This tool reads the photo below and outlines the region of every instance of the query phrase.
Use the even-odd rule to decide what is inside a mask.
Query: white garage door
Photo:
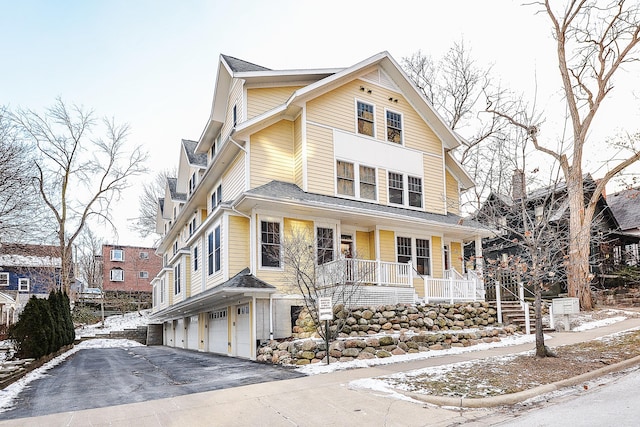
[[[174,346],[174,339],[173,322],[165,322],[163,326],[164,327],[163,334],[164,335],[163,340],[164,345],[169,346]]]
[[[188,320],[187,333],[186,348],[194,350],[198,350],[198,346],[199,342],[198,337],[198,315],[192,316],[187,319]]]
[[[245,304],[236,307],[236,326],[235,330],[236,346],[236,356],[240,357],[251,358],[251,334],[250,311],[250,304]]]
[[[175,324],[175,335],[174,346],[180,348],[185,348],[185,329],[184,331],[185,326],[184,319],[178,319]]]
[[[209,313],[208,334],[209,351],[222,354],[228,354],[228,322],[227,309],[222,309]]]

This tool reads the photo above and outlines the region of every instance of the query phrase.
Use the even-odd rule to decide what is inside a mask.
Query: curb
[[[434,396],[394,389],[397,392],[419,401],[440,406],[448,406],[466,408],[487,408],[515,404],[537,396],[575,385],[610,373],[616,372],[635,365],[640,364],[640,355],[630,359],[607,366],[570,378],[519,392],[498,396],[483,398],[460,398],[440,396]]]

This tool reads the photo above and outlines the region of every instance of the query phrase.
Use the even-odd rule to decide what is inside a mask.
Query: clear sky
[[[546,17],[535,14],[536,9],[511,0],[390,1],[220,0],[84,0],[72,1],[0,0],[0,104],[42,110],[60,96],[67,102],[82,105],[131,125],[130,144],[143,144],[151,154],[149,181],[156,171],[177,166],[180,138],[198,140],[209,116],[219,55],[223,53],[274,69],[347,67],[386,49],[397,61],[419,50],[438,58],[456,41],[463,39],[482,65],[493,64],[493,72],[505,85],[532,98],[537,89],[539,106],[545,108],[546,99],[559,88],[550,29]],[[133,187],[115,209],[120,244],[146,244],[126,228],[126,219],[137,216],[137,190]],[[637,108],[626,110],[630,121],[638,120]],[[107,240],[115,242],[115,236],[107,236]]]

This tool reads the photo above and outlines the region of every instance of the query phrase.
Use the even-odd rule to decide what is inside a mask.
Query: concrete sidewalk
[[[510,347],[504,347],[412,361],[317,375],[301,378],[252,385],[139,403],[0,422],[0,426],[259,426],[341,426],[345,425],[392,426],[443,426],[466,423],[478,426],[491,425],[506,418],[487,409],[450,409],[390,398],[370,390],[354,390],[347,387],[350,381],[458,362],[517,353],[533,349],[533,345],[529,343]],[[632,318],[615,324],[582,332],[559,332],[548,334],[553,337],[545,343],[553,347],[581,342],[640,326],[640,318]]]

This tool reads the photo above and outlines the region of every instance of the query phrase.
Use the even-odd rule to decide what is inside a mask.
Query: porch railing
[[[327,286],[340,283],[351,283],[372,284],[382,286],[411,287],[413,284],[412,267],[410,263],[405,264],[401,263],[387,262],[376,260],[366,260],[349,258],[345,258],[329,262],[319,266],[317,271],[318,283],[322,286]]]
[[[442,301],[447,301],[451,303],[458,301],[473,301],[484,300],[484,290],[482,282],[475,274],[468,274],[466,278],[454,270],[445,272],[445,278],[441,279],[424,276],[424,286],[425,302]]]

